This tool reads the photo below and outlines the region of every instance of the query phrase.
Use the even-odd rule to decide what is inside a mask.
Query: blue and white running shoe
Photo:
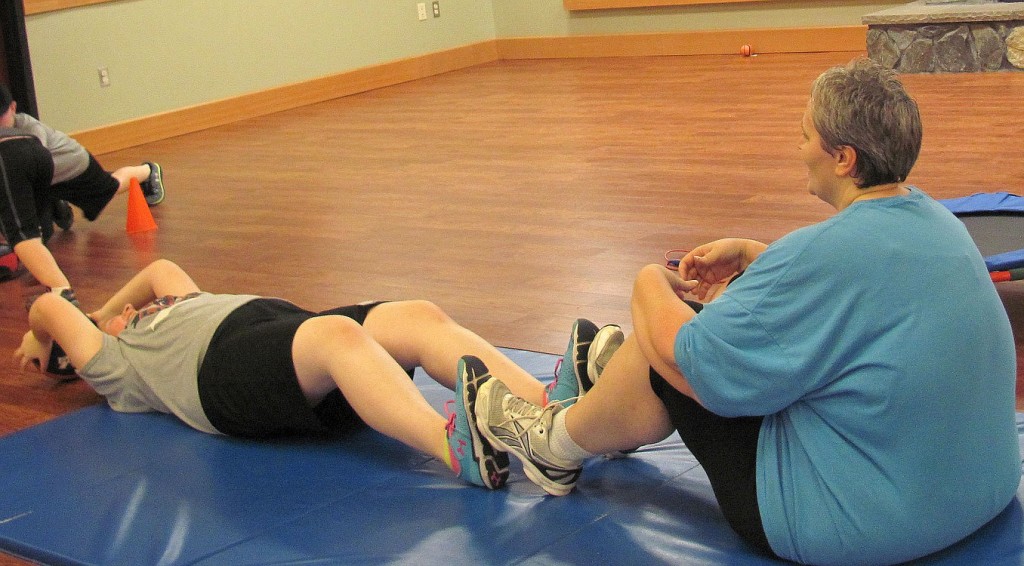
[[[473,409],[480,386],[491,378],[487,368],[481,360],[473,356],[465,356],[459,360],[458,373],[455,389],[454,412],[446,406],[449,419],[447,427],[449,449],[453,469],[459,477],[470,483],[491,489],[497,489],[503,486],[509,475],[509,459],[507,453],[496,449],[486,438],[482,437],[477,426],[477,418]]]

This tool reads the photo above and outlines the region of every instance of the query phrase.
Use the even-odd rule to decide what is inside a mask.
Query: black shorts
[[[211,341],[198,374],[198,387],[202,408],[213,426],[222,433],[238,437],[259,438],[294,435],[321,435],[342,433],[366,426],[336,388],[314,407],[309,405],[298,383],[292,357],[292,344],[296,331],[303,322],[317,316],[342,315],[362,324],[370,310],[380,303],[371,303],[341,307],[317,313],[311,312],[280,299],[256,299],[236,309],[220,324]]]
[[[119,182],[97,162],[90,153],[88,166],[84,172],[73,178],[53,185],[52,190],[55,198],[67,201],[81,209],[86,219],[90,221],[94,221],[116,194],[119,188]]]
[[[50,154],[37,138],[29,136],[13,138],[0,142],[0,230],[11,248],[23,241],[41,237],[39,211],[48,210],[52,205],[52,193],[50,188],[53,172],[53,162]]]
[[[768,555],[775,556],[766,538],[757,500],[756,475],[757,445],[763,417],[726,418],[712,413],[688,396],[680,392],[652,369],[649,374],[652,389],[666,407],[673,425],[688,448],[692,452],[707,474],[719,505],[730,526],[747,541]]]

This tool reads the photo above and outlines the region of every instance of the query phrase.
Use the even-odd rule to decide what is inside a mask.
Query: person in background
[[[0,231],[6,242],[0,244],[0,264],[8,265],[12,252],[40,284],[57,293],[69,293],[71,284],[44,243],[53,233],[55,223],[64,230],[73,224],[73,213],[69,203],[81,209],[87,220],[94,221],[115,195],[127,190],[132,179],[139,182],[148,203],[152,206],[163,202],[165,195],[162,170],[155,161],[121,168],[111,173],[105,171],[93,155],[75,140],[28,115],[17,112],[17,104],[6,85],[0,85],[0,206]],[[12,275],[14,270],[6,269],[5,274]]]

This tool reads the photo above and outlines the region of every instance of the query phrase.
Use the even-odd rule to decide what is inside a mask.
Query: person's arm
[[[102,333],[79,308],[56,294],[46,293],[35,300],[29,312],[29,322],[30,330],[24,335],[21,346],[14,352],[15,359],[23,370],[33,368],[38,371],[45,371],[54,339],[59,342],[74,367],[81,368],[96,355],[102,345]]]
[[[640,271],[635,281],[631,301],[631,309],[634,334],[642,352],[654,370],[680,391],[695,399],[695,394],[676,364],[675,357],[675,341],[680,328],[695,316],[695,311],[680,299],[682,295],[692,290],[696,285],[696,281],[685,281],[675,273],[660,265],[648,265]]]
[[[18,242],[13,248],[19,259],[36,280],[42,285],[51,288],[70,287],[70,282],[57,264],[49,249],[45,246],[40,238],[34,238]]]
[[[168,295],[181,296],[200,291],[197,285],[185,271],[171,261],[161,259],[150,264],[131,279],[98,310],[88,316],[98,323],[102,322],[120,314],[125,306],[129,304],[138,309],[160,297]]]
[[[692,293],[703,300],[712,287],[725,282],[734,275],[745,270],[768,246],[764,243],[749,239],[729,238],[714,241],[695,248],[680,260],[679,271],[680,277],[699,282]]]

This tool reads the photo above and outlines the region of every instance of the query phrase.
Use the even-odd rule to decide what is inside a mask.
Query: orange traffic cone
[[[158,229],[138,181],[133,178],[130,181],[127,212],[126,231],[130,234]]]

